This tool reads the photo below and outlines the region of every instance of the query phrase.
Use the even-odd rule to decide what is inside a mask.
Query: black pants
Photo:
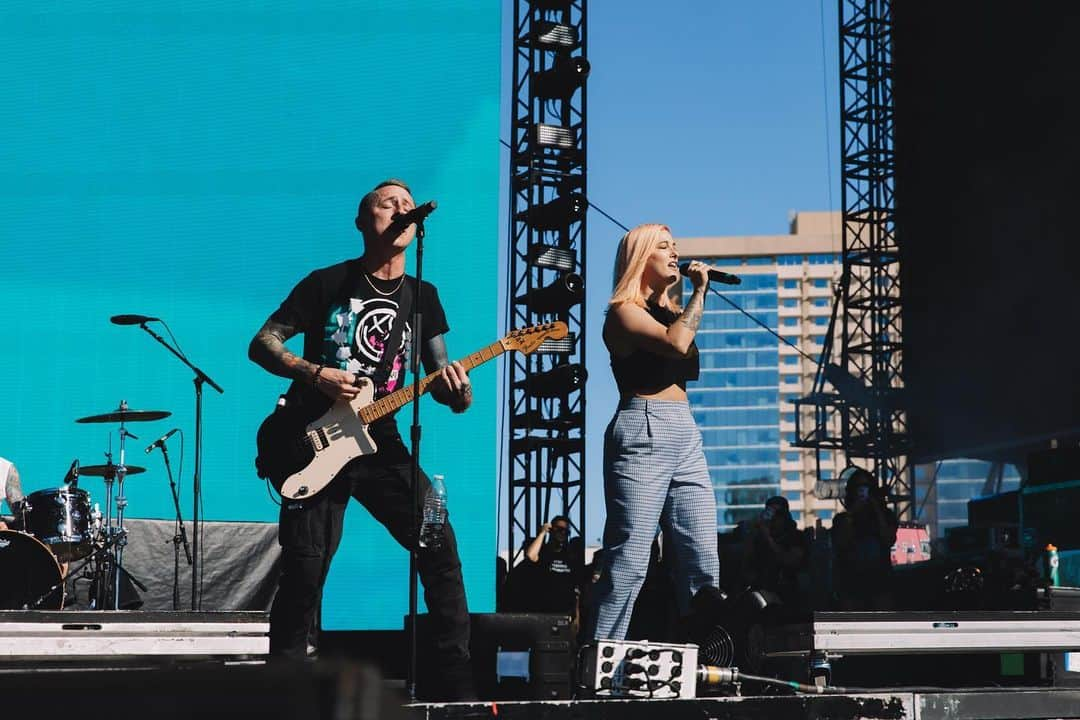
[[[332,558],[342,538],[344,512],[350,496],[359,501],[407,551],[415,545],[417,523],[422,507],[414,506],[410,482],[411,458],[397,433],[377,439],[378,453],[352,460],[322,492],[307,500],[283,500],[280,514],[279,541],[282,548],[282,569],[278,591],[271,610],[271,654],[302,659],[316,623],[323,588]],[[429,615],[435,664],[450,672],[467,667],[469,656],[469,618],[456,541],[452,528],[446,523],[444,543],[439,549],[421,548],[418,557],[418,568]],[[419,500],[421,504],[431,482],[421,471]]]

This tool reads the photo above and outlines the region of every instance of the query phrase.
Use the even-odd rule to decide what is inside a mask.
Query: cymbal
[[[131,422],[134,421],[149,421],[162,419],[171,415],[171,411],[162,411],[150,410],[142,411],[126,409],[118,409],[111,412],[97,415],[93,415],[77,419],[77,423]]]
[[[111,478],[116,477],[118,466],[110,463],[101,465],[83,465],[78,468],[79,475]],[[126,465],[126,475],[130,475],[139,474],[145,472],[146,468],[140,466]]]

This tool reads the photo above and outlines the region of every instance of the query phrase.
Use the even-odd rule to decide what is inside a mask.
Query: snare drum
[[[0,530],[0,609],[7,610],[34,609],[61,609],[64,601],[64,588],[60,566],[56,558],[46,545],[36,538],[26,533],[10,530]]]
[[[65,486],[61,488],[40,490],[26,496],[26,523],[24,529],[50,548],[60,562],[70,562],[86,556],[92,551],[92,536],[89,531],[90,511],[90,497],[88,492],[82,489]]]

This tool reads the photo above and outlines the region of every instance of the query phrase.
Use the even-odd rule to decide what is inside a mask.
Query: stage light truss
[[[840,0],[840,46],[843,275],[840,358],[829,379],[833,392],[818,392],[796,401],[796,446],[821,450],[842,450],[851,461],[873,472],[895,501],[902,518],[912,509],[913,485],[907,455],[910,451],[904,396],[899,249],[896,238],[894,183],[895,169],[892,80],[892,0]]]
[[[586,0],[514,0],[510,164],[510,263],[509,312],[511,328],[553,320],[564,320],[570,329],[565,339],[546,342],[532,355],[513,354],[508,360],[507,394],[510,414],[508,518],[507,547],[513,562],[525,544],[553,514],[569,516],[572,536],[585,535],[584,475],[585,353],[582,330],[586,321],[584,309],[586,182],[585,82],[590,69],[586,54]]]

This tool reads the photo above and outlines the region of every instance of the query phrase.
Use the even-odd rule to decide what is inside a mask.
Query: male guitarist
[[[364,240],[363,256],[314,271],[299,282],[249,343],[249,358],[269,372],[293,380],[286,395],[286,407],[310,403],[307,421],[315,420],[333,401],[356,398],[359,382],[374,382],[376,399],[403,386],[412,329],[409,323],[412,303],[419,303],[422,314],[421,360],[428,373],[440,371],[430,390],[436,400],[461,413],[473,402],[469,377],[459,362],[449,363],[444,337],[449,327],[435,287],[405,274],[405,251],[416,235],[416,226],[399,218],[415,207],[407,184],[392,178],[379,184],[361,200],[355,223]],[[349,461],[324,490],[304,499],[282,498],[279,533],[283,561],[279,587],[271,612],[271,654],[299,659],[314,655],[318,610],[330,563],[340,541],[345,508],[350,496],[359,501],[407,549],[416,544],[415,527],[421,509],[414,506],[410,477],[411,460],[392,415],[373,422],[368,429],[379,450]],[[441,547],[420,549],[418,567],[434,634],[435,660],[438,699],[465,699],[473,694],[469,665],[469,616],[454,532],[447,522]],[[303,358],[285,348],[286,339],[304,333]],[[420,472],[421,499],[429,486],[428,478]]]

